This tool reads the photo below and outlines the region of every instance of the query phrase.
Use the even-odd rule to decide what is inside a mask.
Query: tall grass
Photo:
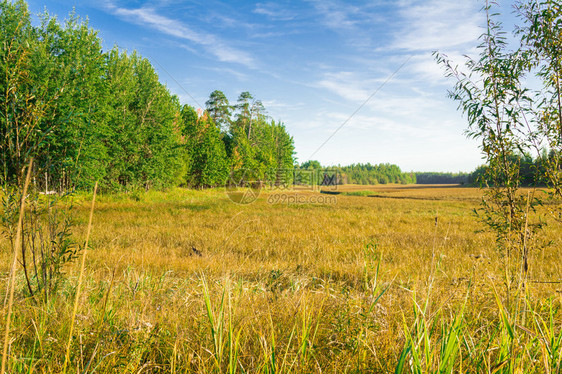
[[[81,372],[264,373],[358,372],[403,373],[560,372],[562,341],[561,300],[558,283],[537,283],[561,279],[558,248],[550,246],[534,257],[528,284],[513,295],[510,303],[501,291],[507,281],[498,266],[502,260],[493,249],[494,238],[483,232],[474,217],[467,213],[474,204],[470,199],[460,201],[437,190],[441,200],[419,200],[422,191],[411,191],[413,199],[378,199],[356,196],[342,196],[337,206],[283,206],[266,204],[267,197],[249,206],[233,205],[219,191],[172,191],[168,194],[151,192],[134,202],[125,196],[100,196],[96,200],[96,228],[89,234],[91,206],[82,205],[75,235],[89,241],[85,268],[81,263],[67,268],[67,279],[48,302],[37,304],[20,293],[22,278],[16,284],[10,351],[6,361],[6,372]],[[559,228],[552,225],[545,232],[553,239],[559,235]],[[434,224],[437,209],[439,213],[439,225]],[[462,191],[467,194],[478,194],[477,190]]]
[[[72,342],[72,336],[74,327],[75,319],[77,313],[80,296],[83,280],[85,265],[86,258],[91,231],[94,212],[96,194],[97,192],[98,183],[96,182],[94,187],[91,207],[87,230],[86,238],[81,258],[81,264],[80,268],[78,281],[74,303],[69,330],[68,340],[66,348],[65,359],[63,367],[63,372],[66,373],[67,366],[68,360],[69,362],[70,349]]]
[[[17,266],[18,258],[18,254],[21,248],[22,226],[23,218],[24,216],[25,202],[30,181],[32,167],[33,165],[33,159],[30,159],[27,170],[26,177],[20,198],[20,208],[16,235],[13,247],[13,258],[12,265],[10,269],[10,276],[8,285],[9,287],[8,305],[7,306],[4,339],[2,359],[2,363],[0,371],[1,374],[5,374],[7,360],[9,340],[13,303],[15,287]]]

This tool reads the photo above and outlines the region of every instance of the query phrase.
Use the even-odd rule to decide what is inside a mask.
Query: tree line
[[[416,179],[415,174],[411,173],[403,172],[401,170],[397,165],[386,163],[377,164],[373,165],[369,163],[364,164],[360,163],[339,167],[342,175],[342,180],[350,184],[386,184],[390,183],[399,184],[411,184],[416,183]]]
[[[282,123],[268,117],[262,103],[247,92],[241,94],[236,104],[231,106],[222,92],[214,90],[206,104],[206,111],[198,111],[192,106],[184,105],[161,83],[152,64],[136,52],[129,53],[116,47],[103,52],[99,35],[74,13],[62,24],[46,13],[41,16],[38,24],[34,25],[27,4],[22,0],[14,2],[3,0],[0,5],[0,178],[3,185],[21,184],[24,170],[30,158],[34,157],[34,182],[42,188],[60,190],[90,188],[97,180],[104,189],[158,188],[179,185],[194,187],[223,186],[232,170],[248,168],[261,172],[272,168],[293,167],[294,142]]]
[[[466,173],[458,172],[460,173],[444,172],[415,172],[416,179],[416,183],[421,184],[459,184],[464,185],[468,183],[471,179],[472,173]]]
[[[416,177],[414,173],[402,172],[400,168],[396,165],[388,163],[375,164],[365,163],[367,164],[359,163],[346,166],[339,166],[324,167],[316,160],[309,160],[298,167],[302,170],[325,170],[328,174],[333,173],[337,176],[337,184],[349,184],[370,185],[394,183],[395,184],[411,184],[416,183]]]
[[[516,152],[512,154],[507,158],[512,166],[521,186],[530,187],[536,186],[539,187],[548,187],[551,183],[549,174],[553,171],[549,169],[549,165],[559,162],[555,159],[561,157],[552,150],[548,151],[543,149],[538,156],[534,157],[528,153],[520,153]],[[480,185],[485,184],[494,185],[494,181],[489,180],[488,175],[492,171],[489,165],[485,164],[480,166],[468,175],[468,183],[475,185]]]

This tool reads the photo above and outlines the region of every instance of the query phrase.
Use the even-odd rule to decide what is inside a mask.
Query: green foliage
[[[399,167],[388,163],[375,165],[368,163],[366,164],[351,164],[353,165],[338,168],[342,175],[342,180],[346,183],[351,184],[370,185],[394,183],[395,184],[411,184],[416,183],[416,176],[412,173],[403,173]]]
[[[250,170],[256,175],[263,179],[271,179],[277,182],[287,169],[292,169],[294,158],[294,144],[293,139],[288,133],[283,123],[270,120],[265,113],[265,109],[261,101],[257,100],[248,92],[243,92],[238,99],[238,103],[235,107],[238,111],[235,121],[231,121],[229,132],[231,165],[234,172],[241,170]]]
[[[295,151],[294,153],[294,140],[287,131],[284,124],[280,122],[276,123],[272,121],[270,126],[271,126],[272,135],[271,140],[271,148],[273,152],[273,157],[274,167],[276,171],[275,179],[275,183],[292,183],[291,179],[292,173],[286,173],[286,171],[293,168]],[[287,180],[287,174],[290,176]]]
[[[527,276],[530,237],[537,225],[529,222],[529,216],[537,202],[531,195],[526,196],[520,193],[522,182],[521,172],[524,158],[518,156],[526,149],[525,138],[520,135],[525,134],[529,126],[525,110],[532,101],[529,90],[522,84],[529,65],[527,54],[520,50],[513,52],[509,51],[502,25],[495,20],[498,15],[494,13],[496,4],[487,0],[484,9],[486,13],[487,27],[480,39],[478,59],[468,58],[466,65],[467,73],[461,72],[445,55],[437,54],[437,62],[445,67],[448,76],[455,79],[456,83],[450,97],[459,103],[459,108],[467,117],[469,124],[467,135],[481,141],[481,147],[486,163],[481,180],[486,189],[479,214],[483,222],[495,232],[499,251],[504,257],[509,295],[510,283],[516,278],[524,282]]]
[[[63,26],[55,19],[44,13],[38,26],[33,26],[26,4],[22,1],[15,3],[4,1],[0,4],[0,70],[0,96],[1,175],[3,184],[21,184],[23,168],[33,156],[35,160],[35,184],[42,189],[62,191],[77,188],[90,188],[97,179],[105,189],[123,188],[127,189],[161,187],[177,184],[184,169],[182,150],[179,146],[179,102],[160,82],[151,64],[137,54],[120,53],[116,48],[107,53],[102,52],[101,41],[96,32],[72,13]]]
[[[39,189],[62,191],[91,188],[98,180],[102,189],[133,191],[184,184],[199,187],[224,186],[230,169],[249,169],[263,176],[270,171],[293,167],[294,142],[282,123],[268,120],[262,103],[247,92],[242,93],[236,106],[232,108],[223,92],[214,90],[207,102],[207,114],[200,117],[193,108],[181,108],[179,102],[160,81],[151,64],[135,52],[130,54],[115,48],[107,52],[102,51],[101,41],[96,31],[73,13],[63,25],[45,12],[38,26],[34,26],[25,2],[2,1],[0,6],[0,122],[1,180],[3,184],[22,184],[22,171],[32,156],[35,160],[34,183]],[[233,120],[233,108],[237,111]]]
[[[454,173],[432,172],[416,172],[415,175],[416,179],[416,183],[421,184],[463,184],[468,183],[470,175],[469,173]]]
[[[206,108],[211,120],[217,125],[223,128],[228,128],[231,120],[230,119],[232,113],[232,109],[227,98],[223,92],[218,90],[214,90],[210,95],[209,99],[206,103]]]
[[[182,133],[186,145],[188,169],[186,183],[191,186],[204,187],[223,186],[229,173],[242,173],[248,171],[261,180],[277,183],[282,180],[287,183],[287,170],[291,170],[294,162],[294,140],[287,132],[283,123],[270,120],[265,114],[265,109],[261,101],[257,100],[248,92],[244,92],[239,96],[237,105],[232,107],[222,91],[213,91],[207,103],[207,112],[199,117],[194,109],[184,107],[182,114]],[[232,109],[236,110],[233,117]]]
[[[183,166],[183,156],[180,146],[179,102],[158,80],[156,73],[149,62],[134,53],[130,57],[114,48],[109,54],[108,63],[108,91],[112,93],[108,107],[108,127],[109,133],[105,143],[105,148],[110,160],[107,170],[106,183],[126,187],[142,186],[148,189],[153,186],[164,187],[179,183]]]
[[[49,87],[43,82],[34,82],[34,73],[36,68],[44,68],[52,70],[43,59],[45,47],[45,42],[37,37],[36,30],[31,23],[31,18],[26,4],[22,1],[14,3],[3,0],[0,4],[0,90],[1,94],[0,101],[0,152],[2,159],[2,182],[22,184],[24,168],[32,156],[38,153],[48,131],[41,126],[52,100],[62,92],[63,87],[59,87],[54,97],[50,97]],[[43,64],[37,67],[37,63]]]
[[[84,185],[85,178],[98,179],[102,176],[99,172],[104,160],[100,158],[101,150],[98,143],[102,135],[103,121],[100,110],[105,104],[107,95],[104,88],[105,58],[101,52],[101,42],[96,32],[90,29],[86,23],[73,14],[63,25],[59,24],[56,19],[43,14],[41,26],[36,30],[39,39],[43,42],[42,53],[32,66],[33,80],[48,87],[49,104],[46,117],[41,126],[46,138],[40,150],[35,154],[36,172],[46,189],[66,190],[77,185]]]
[[[196,112],[192,107],[185,105],[182,110],[181,115],[182,123],[181,127],[186,147],[186,161],[187,169],[185,182],[188,186],[199,187],[207,187],[220,186],[224,185],[228,176],[228,161],[220,130],[214,122],[205,115],[199,118]]]
[[[511,155],[512,164],[517,168],[521,186],[533,187],[538,186],[548,186],[549,182],[546,176],[549,170],[546,166],[549,161],[548,158],[552,157],[552,153],[548,154],[544,154],[534,159],[530,155],[526,154],[522,155],[518,154]],[[470,174],[467,176],[467,182],[473,185],[486,185],[486,176],[489,172],[486,165],[481,165]]]
[[[562,195],[561,159],[562,153],[562,91],[561,87],[562,69],[562,10],[558,1],[544,0],[521,0],[516,3],[516,13],[521,22],[514,29],[515,42],[520,44],[512,50],[501,24],[497,22],[497,3],[487,0],[483,9],[486,13],[487,25],[478,47],[479,55],[477,59],[468,58],[465,72],[460,71],[445,55],[436,54],[438,62],[446,68],[447,76],[456,79],[456,84],[450,96],[459,103],[459,107],[467,117],[469,124],[468,135],[481,141],[481,149],[487,163],[475,171],[470,179],[478,182],[487,189],[479,212],[483,222],[495,233],[499,251],[503,257],[506,274],[505,280],[508,298],[511,290],[528,283],[530,251],[541,248],[541,238],[538,234],[544,223],[544,217],[537,214],[536,207],[544,203],[536,198],[534,190],[522,194],[521,186],[549,186],[551,212],[558,221],[561,214],[559,200]],[[536,81],[542,82],[542,89],[535,91],[528,88],[529,82]]]
[[[70,263],[76,258],[79,248],[72,236],[72,231],[74,224],[71,205],[61,206],[58,196],[41,196],[36,192],[31,192],[26,199],[27,208],[22,221],[22,246],[16,250],[20,251],[21,264],[25,282],[25,293],[30,296],[47,300],[56,292],[64,278],[64,266]],[[2,233],[7,237],[14,252],[16,230],[19,216],[21,193],[17,188],[6,188],[2,193],[2,206],[0,212],[0,220]]]
[[[310,184],[322,184],[324,177],[336,174],[334,181],[339,184],[348,184],[371,185],[394,183],[395,184],[411,184],[416,183],[415,174],[411,173],[403,173],[398,166],[391,164],[379,164],[373,165],[369,163],[365,164],[354,164],[347,166],[324,167],[316,160],[310,160],[297,167],[298,170],[309,172],[317,171],[310,177],[316,180],[310,180]]]
[[[536,76],[543,84],[543,89],[536,93],[534,100],[534,105],[528,113],[530,123],[534,125],[534,130],[528,136],[527,143],[529,148],[533,148],[540,154],[538,158],[541,162],[540,176],[553,191],[553,197],[558,198],[562,197],[562,134],[562,10],[559,1],[547,0],[527,0],[521,1],[517,4],[518,15],[524,24],[515,31],[521,41],[521,49],[527,58],[525,67],[530,72],[534,72]]]
[[[317,170],[322,168],[322,167],[319,161],[315,160],[310,160],[305,162],[299,167],[302,169],[313,170]]]

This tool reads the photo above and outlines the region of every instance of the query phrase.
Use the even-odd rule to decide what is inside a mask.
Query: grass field
[[[233,204],[222,190],[198,191],[177,189],[167,192],[150,192],[143,195],[100,195],[96,204],[90,249],[87,255],[85,281],[73,331],[68,372],[277,373],[440,372],[559,373],[562,369],[562,293],[561,229],[545,209],[538,214],[549,223],[541,234],[550,245],[531,253],[530,280],[525,290],[507,290],[509,282],[492,233],[487,232],[474,213],[483,194],[480,189],[449,186],[342,186],[336,195],[287,191],[282,199],[276,191],[264,191],[256,202],[246,205]],[[8,372],[57,373],[63,369],[79,269],[78,260],[66,269],[66,277],[55,296],[39,303],[24,297],[23,277],[19,276],[11,327]],[[88,218],[88,196],[78,196],[76,237],[84,240]],[[2,238],[0,270],[3,284],[7,284],[11,254],[8,241]]]

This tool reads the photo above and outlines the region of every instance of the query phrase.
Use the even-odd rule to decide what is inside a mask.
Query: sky
[[[432,52],[437,50],[462,64],[464,54],[476,56],[476,46],[485,23],[481,0],[364,0],[246,1],[196,0],[192,1],[58,0],[27,0],[32,13],[47,11],[63,21],[73,9],[98,31],[106,50],[116,46],[131,53],[134,49],[151,61],[163,83],[185,104],[203,108],[212,90],[222,90],[233,105],[241,92],[248,91],[262,102],[272,118],[283,122],[294,139],[298,162],[316,159],[326,166],[359,163],[394,163],[404,171],[470,172],[483,163],[477,140],[466,138],[467,121],[457,110],[457,104],[447,97],[447,90],[453,88],[454,82],[444,77],[442,68],[435,63]],[[507,14],[512,12],[508,1],[500,1],[500,12]]]

